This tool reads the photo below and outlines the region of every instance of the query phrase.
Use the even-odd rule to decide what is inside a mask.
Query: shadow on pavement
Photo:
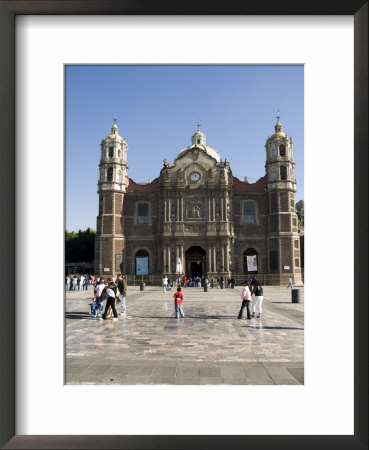
[[[276,301],[274,302],[269,302],[272,304],[292,304],[292,303],[291,301],[287,302]],[[300,301],[299,303],[302,304],[300,303],[304,303]]]
[[[238,315],[227,316],[207,315],[195,315],[197,316],[191,315],[185,315],[185,317],[183,318],[190,319],[200,319],[204,320],[209,319],[236,319]],[[152,319],[177,319],[173,316],[144,316],[131,315],[129,316],[133,318]]]
[[[242,327],[257,329],[266,329],[283,330],[304,330],[304,328],[292,327],[283,327],[261,326],[243,325]]]
[[[80,319],[93,318],[95,317],[87,312],[66,312],[65,314],[65,318],[68,319]]]

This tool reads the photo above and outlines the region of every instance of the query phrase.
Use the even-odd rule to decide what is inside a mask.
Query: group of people
[[[88,286],[92,284],[92,277],[87,275],[81,274],[83,275],[75,274],[70,274],[66,276],[65,281],[65,290],[67,291],[71,290],[73,291],[77,291],[88,290]]]
[[[246,307],[247,315],[247,319],[251,320],[253,318],[260,318],[262,313],[263,293],[263,288],[255,277],[251,280],[245,280],[241,295],[242,301],[241,307],[238,315],[238,319],[242,319],[243,311]],[[250,312],[250,303],[252,300],[252,312]],[[258,309],[258,314],[256,314],[256,309]],[[254,298],[251,296],[254,295]]]
[[[120,272],[115,279],[113,276],[112,278],[108,277],[106,281],[103,276],[96,280],[96,284],[94,288],[94,301],[90,305],[92,313],[96,319],[105,320],[110,312],[110,310],[113,316],[113,321],[117,321],[118,314],[116,308],[116,302],[121,305],[121,314],[122,316],[126,315],[126,306],[127,284],[126,279]],[[103,310],[102,301],[106,299],[106,304],[104,312]]]
[[[116,307],[116,303],[121,304],[121,315],[126,315],[126,306],[127,284],[126,278],[120,273],[115,277],[109,277],[106,279],[103,277],[69,275],[66,278],[66,290],[87,290],[88,285],[94,286],[94,301],[90,303],[91,313],[96,319],[105,320],[109,314],[113,314],[113,321],[117,321],[118,313]],[[246,308],[247,314],[247,319],[260,318],[262,313],[263,293],[263,288],[255,277],[251,279],[245,280],[241,295],[242,301],[241,307],[238,315],[238,319],[242,318],[244,309]],[[177,289],[174,295],[174,310],[176,318],[184,317],[184,313],[182,307],[184,297],[182,291],[181,286],[191,286],[193,281],[185,276],[176,280]],[[168,277],[164,275],[162,280],[163,290],[166,293],[170,284]],[[229,279],[227,283],[227,287],[234,287],[234,279]],[[195,277],[195,283],[202,284],[200,277]],[[222,289],[222,279],[218,278],[218,284]],[[102,300],[106,300],[105,310],[102,304]],[[288,287],[292,287],[292,281],[290,278]],[[208,279],[204,278],[203,283],[208,283]],[[250,304],[252,302],[250,309]]]
[[[200,276],[190,276],[188,279],[185,274],[182,278],[178,277],[174,280],[170,280],[165,274],[162,279],[162,285],[164,294],[173,287],[203,287],[205,284],[212,287],[217,283],[218,288],[222,289],[227,288],[235,288],[235,281],[233,277],[226,279],[223,277],[218,277],[215,281],[213,277],[209,280],[205,275]]]
[[[260,318],[262,313],[263,293],[263,288],[255,277],[254,278],[249,280],[245,280],[241,295],[242,301],[241,307],[238,315],[238,319],[242,319],[243,311],[246,307],[247,313],[247,319],[251,320],[253,318]],[[177,290],[174,294],[174,309],[176,318],[184,317],[184,313],[182,307],[184,297],[180,286],[178,286]],[[252,300],[252,311],[250,311],[250,303]]]

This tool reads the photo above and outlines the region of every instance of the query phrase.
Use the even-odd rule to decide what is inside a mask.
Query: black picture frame
[[[97,448],[124,449],[206,449],[239,449],[243,448],[256,449],[368,449],[368,303],[367,299],[368,259],[368,52],[368,1],[360,0],[179,0],[86,0],[64,1],[52,0],[32,1],[11,0],[0,2],[0,133],[1,139],[0,198],[2,210],[0,222],[0,272],[9,290],[2,290],[1,297],[3,312],[0,316],[0,446],[7,449],[93,449]],[[170,14],[243,15],[352,15],[354,19],[355,64],[354,115],[355,122],[354,175],[355,208],[354,227],[354,268],[355,296],[355,317],[354,411],[354,436],[303,436],[299,435],[271,436],[207,436],[34,436],[15,436],[15,290],[22,288],[21,283],[15,284],[15,179],[15,16],[22,14],[83,14],[88,15],[125,14],[166,15]]]

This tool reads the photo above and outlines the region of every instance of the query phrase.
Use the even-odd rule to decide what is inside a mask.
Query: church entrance
[[[186,270],[186,275],[189,277],[200,277],[206,273],[206,253],[204,249],[199,246],[192,246],[185,252]]]

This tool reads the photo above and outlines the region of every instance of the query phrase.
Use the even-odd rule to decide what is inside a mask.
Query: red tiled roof
[[[150,183],[140,184],[135,182],[131,179],[128,177],[126,177],[127,192],[153,192],[157,190],[159,183],[159,178],[157,178]]]
[[[267,175],[264,175],[266,176],[260,178],[257,182],[253,183],[249,183],[240,181],[237,177],[233,177],[233,188],[235,191],[246,192],[263,192],[265,189],[267,185]]]

